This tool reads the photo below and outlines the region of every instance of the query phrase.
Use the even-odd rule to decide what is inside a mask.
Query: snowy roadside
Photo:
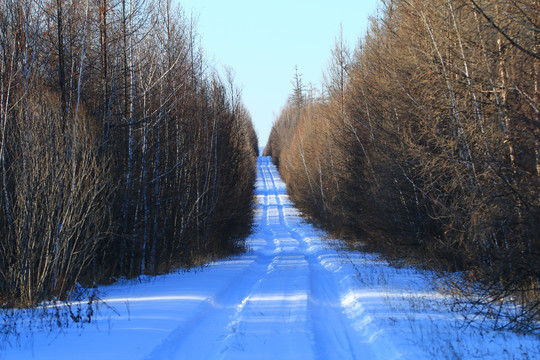
[[[540,340],[532,336],[522,336],[509,332],[481,331],[473,324],[464,328],[460,315],[451,311],[445,298],[435,291],[425,274],[410,268],[394,268],[372,255],[335,250],[324,238],[324,234],[304,222],[287,197],[284,184],[269,159],[260,157],[258,162],[256,232],[247,240],[251,251],[240,257],[218,261],[196,271],[159,276],[149,281],[129,281],[99,288],[108,307],[102,306],[92,323],[81,329],[74,327],[51,333],[36,331],[21,336],[19,347],[1,346],[0,359],[329,359],[540,359]]]

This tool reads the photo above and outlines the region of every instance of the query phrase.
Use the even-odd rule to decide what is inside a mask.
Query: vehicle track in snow
[[[354,330],[341,305],[337,274],[327,269],[322,261],[327,254],[336,255],[335,251],[321,252],[320,248],[313,248],[304,228],[312,227],[302,222],[300,215],[288,198],[285,187],[269,157],[260,157],[258,161],[256,232],[247,240],[254,258],[250,266],[222,290],[205,301],[192,316],[192,320],[171,332],[146,358],[151,359],[254,359],[296,359],[300,353],[304,359],[356,359],[361,355],[369,358],[370,350],[364,335]],[[199,342],[203,337],[207,346],[201,347]]]
[[[303,221],[287,196],[285,186],[269,158],[259,157],[257,164],[257,198],[255,231],[247,240],[248,252],[238,257],[223,259],[190,271],[126,280],[98,288],[105,305],[98,308],[92,322],[83,328],[72,326],[55,333],[39,328],[39,324],[9,341],[21,343],[22,347],[3,347],[0,339],[0,360],[112,359],[117,360],[148,359],[325,359],[429,360],[437,358],[500,359],[503,353],[507,359],[533,358],[540,350],[538,337],[525,337],[507,332],[479,332],[471,323],[464,329],[462,317],[453,311],[447,297],[437,292],[431,278],[432,274],[408,267],[394,268],[375,254],[338,250],[325,239],[326,234]]]

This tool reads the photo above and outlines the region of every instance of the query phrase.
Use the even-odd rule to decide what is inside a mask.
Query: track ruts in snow
[[[289,359],[347,359],[370,358],[370,350],[362,336],[353,329],[340,304],[336,274],[327,270],[321,262],[321,256],[310,248],[308,238],[301,229],[310,228],[301,219],[289,200],[283,183],[269,157],[260,157],[258,161],[256,233],[248,240],[254,259],[250,266],[222,290],[199,306],[189,322],[171,332],[165,340],[148,355],[148,359]],[[206,346],[200,347],[201,339],[205,339]]]
[[[47,360],[70,359],[86,360],[181,359],[193,360],[204,359],[322,359],[428,360],[443,358],[481,359],[537,359],[540,352],[539,338],[501,331],[484,332],[469,324],[465,329],[460,315],[452,311],[447,298],[435,290],[429,274],[410,268],[393,268],[375,255],[338,250],[322,238],[327,235],[305,222],[287,197],[285,185],[269,158],[260,157],[258,161],[256,223],[255,232],[246,240],[250,251],[238,257],[219,260],[200,269],[158,276],[148,276],[99,287],[99,293],[107,306],[99,306],[90,324],[82,328],[74,326],[51,333],[36,326],[10,338],[4,343],[0,339],[0,360]],[[5,347],[18,341],[23,347]],[[30,325],[32,318],[24,320]]]

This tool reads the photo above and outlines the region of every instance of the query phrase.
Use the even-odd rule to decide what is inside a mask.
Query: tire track
[[[312,251],[304,230],[312,231],[309,225],[303,224],[298,212],[289,200],[283,183],[269,158],[259,157],[257,164],[257,233],[247,240],[252,249],[254,260],[250,266],[217,294],[204,302],[190,320],[170,333],[167,338],[148,355],[146,359],[251,359],[255,356],[259,359],[296,359],[300,353],[306,359],[352,359],[371,354],[368,348],[358,345],[358,333],[354,331],[343,310],[337,281],[339,276],[326,268],[321,260],[329,250]],[[205,339],[206,347],[200,348],[201,339]]]

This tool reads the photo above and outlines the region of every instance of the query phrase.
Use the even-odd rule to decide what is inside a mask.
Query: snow
[[[3,345],[0,350],[0,359],[322,359],[540,359],[540,340],[534,337],[480,329],[475,323],[464,328],[461,314],[450,311],[447,298],[436,291],[427,273],[410,268],[394,268],[373,255],[336,249],[322,232],[305,223],[288,198],[285,186],[268,157],[260,157],[258,161],[256,232],[247,240],[250,250],[240,257],[221,260],[194,271],[120,282],[109,286],[102,286],[99,290],[107,305],[101,305],[92,322],[81,329],[74,326],[51,332],[35,330],[23,333],[18,346]],[[17,344],[16,338],[8,343]]]

